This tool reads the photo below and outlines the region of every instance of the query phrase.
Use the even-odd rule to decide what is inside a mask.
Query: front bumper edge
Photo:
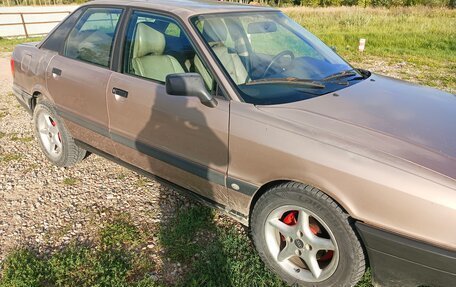
[[[360,222],[356,222],[356,227],[362,239],[367,250],[370,265],[372,269],[374,283],[376,286],[401,287],[415,287],[421,285],[445,287],[452,287],[456,286],[456,251],[452,251],[444,249],[372,227]]]

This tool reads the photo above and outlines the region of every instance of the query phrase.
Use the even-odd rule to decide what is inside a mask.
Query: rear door
[[[225,205],[229,205],[225,184],[225,178],[228,166],[229,101],[219,97],[217,107],[213,108],[205,107],[196,97],[171,96],[166,93],[164,81],[167,74],[194,70],[195,52],[183,30],[177,22],[170,18],[146,12],[137,11],[132,13],[126,35],[123,73],[114,72],[108,85],[107,96],[111,135],[116,144],[119,158],[125,161]],[[138,32],[140,25],[142,30]]]
[[[74,137],[94,147],[114,155],[115,149],[109,137],[108,124],[108,117],[106,103],[106,89],[111,73],[110,66],[114,40],[123,10],[119,8],[99,7],[89,7],[83,13],[67,37],[62,52],[51,60],[47,69],[47,88],[55,103],[57,111],[65,120],[67,126]]]

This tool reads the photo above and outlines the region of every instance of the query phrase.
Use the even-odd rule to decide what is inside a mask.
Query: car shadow
[[[224,141],[210,128],[211,124],[203,113],[205,109],[210,109],[201,104],[198,99],[194,98],[167,95],[156,92],[150,117],[143,129],[138,135],[139,141],[146,140],[156,149],[165,152],[167,156],[163,157],[161,162],[149,156],[146,169],[150,171],[157,171],[156,175],[193,191],[197,194],[213,199],[227,197],[224,186],[213,187],[216,185],[209,180],[214,177],[214,169],[224,178],[229,160],[228,155],[227,137]],[[222,249],[222,245],[219,241],[217,234],[217,227],[214,220],[214,211],[206,207],[178,188],[164,184],[167,188],[159,188],[159,201],[158,205],[161,216],[158,229],[158,244],[163,248],[162,269],[163,281],[170,284],[176,284],[176,277],[185,281],[186,273],[192,272],[208,247]],[[222,272],[218,279],[218,286],[233,286],[228,275]],[[137,144],[136,149],[142,153],[147,154],[150,146],[142,144]],[[222,270],[226,263],[226,257],[218,255],[217,264]],[[184,194],[184,199],[175,193]],[[228,129],[228,121],[225,128]]]

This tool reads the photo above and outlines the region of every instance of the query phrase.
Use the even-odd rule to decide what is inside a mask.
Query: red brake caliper
[[[282,219],[282,223],[283,222],[288,225],[293,225],[297,223],[296,217],[298,213],[297,211],[291,211]],[[280,235],[281,241],[285,241],[285,237],[281,234]]]
[[[283,222],[288,225],[294,225],[298,222],[296,218],[298,213],[297,211],[290,211],[282,220]],[[309,223],[309,227],[311,231],[314,235],[318,235],[321,231],[319,225],[314,223]],[[329,250],[323,256],[318,259],[320,261],[325,261],[330,260],[333,256],[333,251]],[[285,240],[285,239],[282,234],[280,239]]]
[[[55,121],[51,119],[51,122],[52,126],[56,127],[55,126],[57,125]],[[61,139],[61,135],[59,131],[58,133],[58,137],[60,142],[63,141]]]
[[[291,211],[283,218],[283,222],[288,225],[292,225],[296,224],[296,217],[298,213],[297,211]]]
[[[315,235],[317,235],[322,232],[320,228],[319,225],[318,225],[314,223],[310,223],[309,227],[310,227],[311,232]],[[317,260],[321,261],[325,261],[330,260],[333,256],[333,251],[329,250]]]

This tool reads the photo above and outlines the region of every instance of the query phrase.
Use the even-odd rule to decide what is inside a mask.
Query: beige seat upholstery
[[[248,74],[246,69],[237,53],[230,53],[224,43],[229,35],[226,27],[222,20],[218,19],[209,19],[204,22],[203,31],[203,36],[212,48],[215,54],[233,80],[237,84],[244,84],[248,79]],[[211,88],[213,84],[210,76],[198,57],[196,55],[194,61],[196,71],[200,73],[205,81],[207,86]]]
[[[194,62],[195,69],[197,73],[199,73],[202,77],[209,91],[212,91],[214,87],[214,83],[213,79],[203,64],[200,59],[197,55],[195,55]]]
[[[172,56],[163,54],[166,46],[166,42],[164,34],[150,27],[144,23],[139,23],[138,22],[133,50],[132,66],[135,74],[148,78],[164,82],[168,74],[179,73],[184,73],[184,70],[178,61]]]

